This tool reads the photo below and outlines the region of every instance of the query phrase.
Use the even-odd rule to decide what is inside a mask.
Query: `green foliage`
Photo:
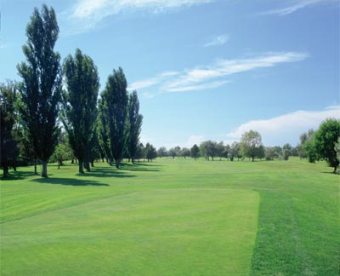
[[[184,147],[184,148],[181,149],[181,156],[185,158],[190,157],[191,151],[190,153],[190,149]]]
[[[234,161],[234,158],[236,158],[240,159],[242,157],[241,153],[240,144],[236,142],[233,142],[231,146],[230,145],[230,150],[228,155],[230,159],[230,161]]]
[[[208,161],[210,157],[213,161],[214,159],[214,158],[217,154],[217,143],[213,141],[209,140],[207,141],[205,141],[200,144],[200,151],[203,157],[204,156]]]
[[[160,157],[164,157],[168,156],[168,152],[166,148],[164,147],[160,147],[157,151],[157,156]]]
[[[91,141],[95,133],[95,125],[97,117],[97,107],[96,109],[99,86],[99,79],[97,69],[92,59],[77,49],[74,56],[69,55],[65,60],[64,65],[64,71],[67,89],[63,95],[63,113],[62,120],[65,128],[68,134],[70,144],[74,154],[79,162],[79,172],[84,173],[83,167],[85,162],[86,169],[89,170],[90,154],[91,150]]]
[[[253,162],[255,158],[263,158],[264,156],[264,148],[262,144],[261,134],[256,131],[250,130],[242,135],[241,141],[240,144],[240,149],[241,151],[243,156],[251,158]]]
[[[17,88],[15,83],[9,83],[5,84],[0,84],[0,127],[1,125],[0,134],[0,165],[3,169],[3,176],[4,178],[8,177],[8,172],[9,166],[15,167],[19,151],[18,148],[17,142],[15,139],[15,125],[17,122],[16,110]]]
[[[127,145],[128,155],[132,162],[133,162],[136,157],[137,149],[139,142],[139,138],[141,130],[142,121],[143,117],[139,113],[139,102],[137,94],[136,90],[135,92],[134,90],[130,96],[129,95],[128,110],[128,130]]]
[[[58,105],[60,101],[62,75],[60,65],[60,55],[53,50],[58,36],[59,30],[54,10],[44,5],[40,13],[36,8],[26,28],[27,39],[27,44],[23,46],[23,51],[27,61],[18,65],[19,74],[23,80],[20,90],[22,100],[22,104],[20,109],[23,121],[29,133],[35,155],[41,160],[43,165],[42,176],[47,178],[47,163],[54,150],[57,143],[58,127],[56,123],[58,112]]]
[[[107,125],[108,137],[110,147],[111,155],[115,162],[116,167],[119,168],[120,163],[122,160],[126,145],[126,141],[128,136],[127,119],[128,94],[127,91],[127,82],[122,67],[117,70],[113,70],[113,74],[109,76],[106,85],[106,87],[102,95],[102,101],[104,101],[104,114]]]
[[[148,161],[151,161],[157,157],[157,152],[154,146],[148,143],[147,143],[145,147],[146,157]]]
[[[200,156],[200,152],[199,148],[195,143],[190,150],[191,154],[191,157],[195,159],[196,159]]]
[[[326,160],[330,166],[334,168],[334,173],[336,170],[339,165],[339,161],[337,158],[337,153],[335,149],[335,145],[339,139],[340,133],[340,120],[332,119],[327,119],[320,125],[319,129],[315,132],[314,143],[315,149],[318,155]]]

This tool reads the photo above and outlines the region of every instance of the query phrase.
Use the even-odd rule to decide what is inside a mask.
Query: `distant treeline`
[[[339,165],[340,155],[340,121],[335,119],[327,119],[322,123],[317,131],[311,129],[300,136],[300,143],[295,147],[287,143],[282,146],[274,146],[270,147],[262,145],[262,138],[259,132],[251,130],[242,135],[240,142],[234,142],[230,145],[209,140],[203,142],[199,145],[194,145],[190,148],[182,147],[178,146],[168,149],[164,147],[160,147],[157,151],[158,157],[170,157],[174,158],[179,157],[187,158],[188,157],[195,158],[203,157],[208,160],[220,159],[229,159],[230,161],[241,160],[248,158],[253,161],[256,159],[275,160],[274,159],[288,160],[290,156],[300,157],[302,159],[307,159],[312,163],[319,160],[326,160],[330,166],[336,170]]]

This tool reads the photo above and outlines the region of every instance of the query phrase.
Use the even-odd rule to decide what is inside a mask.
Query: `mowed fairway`
[[[1,181],[1,275],[250,275],[337,275],[340,243],[339,228],[339,176],[331,174],[331,170],[324,163],[312,164],[296,159],[288,161],[233,162],[225,161],[186,160],[180,159],[158,159],[152,163],[126,164],[120,171],[103,163],[97,163],[92,172],[82,176],[77,175],[77,168],[69,164],[59,170],[53,165],[49,166],[50,177],[46,179],[31,175],[32,168],[20,168],[14,179]]]

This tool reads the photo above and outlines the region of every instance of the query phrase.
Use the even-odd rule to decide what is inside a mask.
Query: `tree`
[[[16,85],[13,83],[8,83],[6,84],[1,84],[0,87],[0,144],[1,144],[0,159],[1,163],[0,164],[3,169],[3,176],[4,178],[8,177],[9,173],[9,167],[15,165],[18,154],[18,150],[17,143],[14,136],[14,128],[17,120],[15,112],[15,106],[17,94],[16,89]]]
[[[288,144],[284,144],[282,148],[282,156],[284,160],[288,160],[290,155],[291,155],[292,150],[292,146],[291,145],[287,143]]]
[[[149,163],[150,160],[151,161],[157,157],[157,152],[154,146],[148,143],[147,143],[145,147],[146,153],[146,157]]]
[[[197,159],[199,156],[200,152],[199,147],[195,144],[194,144],[190,151],[191,155],[192,158]]]
[[[169,150],[169,154],[173,159],[177,156],[177,152],[175,148],[170,148]]]
[[[146,158],[146,150],[143,144],[144,143],[140,143],[137,148],[136,156],[136,160],[137,158],[138,160]]]
[[[65,165],[63,163],[63,161],[71,159],[73,155],[72,153],[72,149],[70,148],[67,135],[65,132],[61,132],[59,136],[58,143],[52,156],[51,157],[51,161],[53,162],[57,162],[58,164],[58,170],[61,166]]]
[[[181,149],[181,154],[184,158],[185,159],[190,156],[190,149],[184,147],[184,148]]]
[[[164,147],[160,147],[157,151],[158,158],[159,157],[164,157],[168,156],[168,153],[166,148]]]
[[[263,150],[260,149],[263,147],[262,143],[261,134],[256,131],[251,130],[247,132],[245,132],[242,136],[240,146],[242,154],[246,157],[250,157],[253,162],[256,157],[258,157],[262,156]]]
[[[340,135],[340,120],[332,119],[326,119],[320,126],[318,130],[316,131],[314,139],[316,152],[320,155],[319,156],[325,159],[329,165],[329,166],[334,168],[334,173],[336,173],[337,168],[339,165],[339,161],[337,158],[337,153],[335,149],[335,145],[337,142]]]
[[[130,96],[129,95],[128,110],[128,123],[129,131],[127,140],[127,145],[128,153],[129,157],[133,163],[136,156],[137,149],[139,142],[139,137],[141,130],[142,121],[143,117],[139,113],[139,102],[137,94],[136,90],[135,92],[134,90]]]
[[[298,146],[298,150],[300,158],[305,158],[309,156],[307,156],[306,147],[306,142],[310,141],[311,140],[313,136],[315,131],[313,129],[309,129],[308,132],[304,133],[301,135],[300,136],[300,144]]]
[[[27,26],[26,33],[28,38],[27,44],[23,46],[23,51],[27,61],[18,65],[19,74],[23,80],[20,90],[23,104],[20,110],[24,122],[29,132],[30,137],[36,157],[42,161],[42,177],[47,177],[47,163],[54,150],[57,143],[58,127],[56,122],[58,114],[58,105],[60,101],[61,83],[62,77],[60,65],[60,55],[53,50],[58,36],[59,30],[54,10],[43,5],[41,13],[35,8],[30,21]]]
[[[203,156],[205,156],[208,161],[210,157],[211,157],[213,161],[216,154],[216,142],[214,142],[209,140],[201,143],[200,148],[200,152],[201,152]]]
[[[74,154],[78,160],[79,168],[79,173],[84,173],[84,166],[89,172],[90,168],[89,165],[90,159],[89,152],[91,151],[90,147],[90,143],[95,133],[95,124],[97,117],[97,103],[99,84],[99,79],[97,69],[92,59],[77,49],[74,56],[69,55],[65,60],[64,65],[64,71],[67,89],[65,93],[63,93],[63,113],[62,120],[69,137],[69,141]]]
[[[219,143],[215,143],[215,150],[216,154],[220,159],[221,161],[222,157],[224,157],[225,153],[225,147],[222,141]]]
[[[236,156],[239,159],[241,157],[240,148],[240,144],[236,142],[233,142],[231,146],[230,145],[230,150],[229,155],[230,161],[233,161]]]
[[[334,148],[336,152],[338,162],[340,162],[340,137],[338,137],[337,143],[336,143]]]
[[[97,123],[98,143],[100,148],[105,157],[107,162],[111,164],[113,159],[111,155],[109,136],[108,124],[107,111],[106,102],[101,99],[99,99],[98,104],[98,114]]]
[[[105,102],[105,106],[106,116],[108,128],[109,140],[111,155],[115,162],[116,167],[119,168],[120,163],[123,157],[124,152],[126,144],[127,130],[127,109],[128,101],[127,86],[127,82],[122,67],[117,70],[113,70],[113,74],[109,76],[106,85],[106,87],[102,95],[102,98]]]

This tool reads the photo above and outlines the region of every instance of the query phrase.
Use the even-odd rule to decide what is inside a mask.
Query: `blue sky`
[[[21,48],[25,41],[25,28],[34,7],[40,7],[42,3],[53,6],[57,12],[60,34],[56,48],[64,58],[78,47],[93,58],[98,68],[103,90],[108,75],[119,66],[123,67],[129,83],[129,89],[137,89],[141,104],[141,112],[144,117],[142,140],[151,142],[157,146],[189,146],[207,139],[230,142],[239,140],[242,133],[250,129],[259,130],[266,145],[280,145],[287,142],[296,145],[300,134],[310,128],[316,128],[321,121],[328,117],[340,118],[339,48],[340,0],[257,0],[247,1],[225,0],[114,0],[45,1],[1,0],[0,65],[0,81],[11,79],[19,80],[15,66],[24,59]]]

